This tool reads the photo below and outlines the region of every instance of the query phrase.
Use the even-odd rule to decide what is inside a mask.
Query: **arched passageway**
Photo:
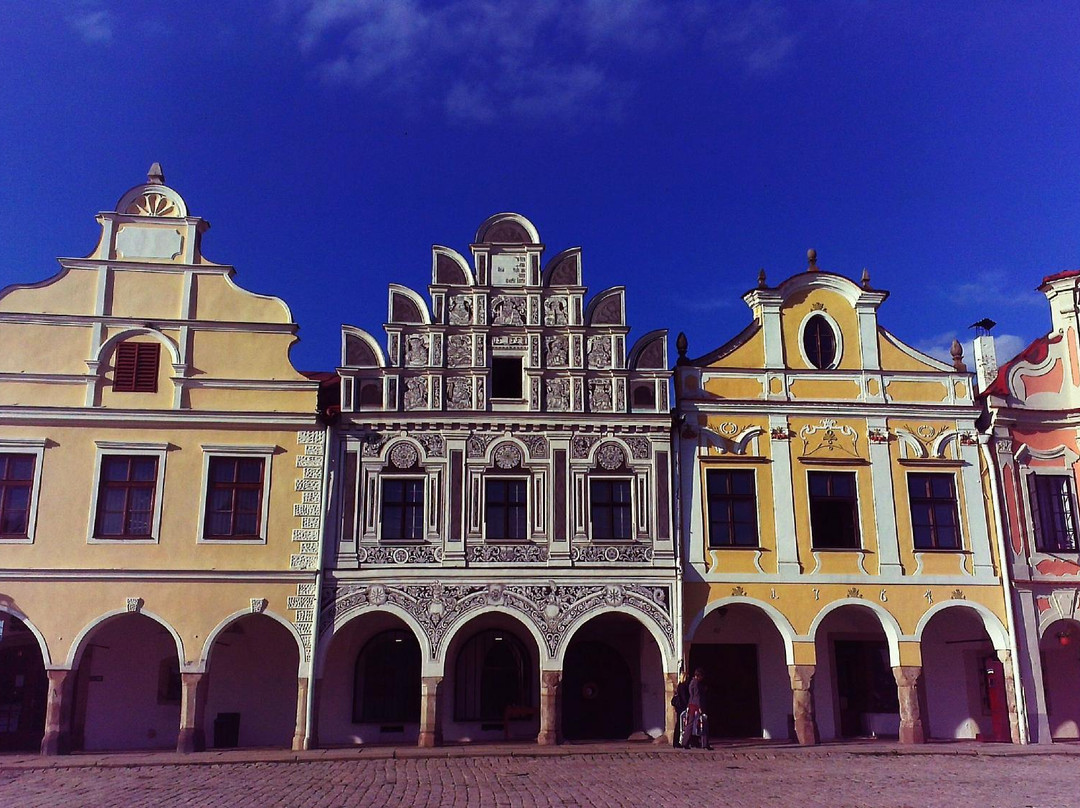
[[[415,632],[397,616],[383,612],[369,612],[354,618],[338,629],[330,642],[317,687],[317,731],[319,744],[324,746],[365,743],[416,743],[420,728],[422,651]]]
[[[457,632],[447,651],[444,684],[440,691],[439,713],[443,739],[450,741],[518,739],[536,739],[539,728],[539,651],[530,633],[516,620],[502,613],[488,613],[473,619]]]
[[[1042,636],[1040,643],[1044,690],[1051,738],[1055,740],[1075,740],[1080,738],[1080,623],[1072,620],[1059,620],[1048,626]]]
[[[826,615],[819,625],[815,635],[817,670],[813,685],[819,731],[822,740],[849,738],[899,737],[900,721],[897,685],[891,667],[887,638],[877,615],[869,608],[846,604]]]
[[[664,681],[661,655],[654,639],[638,620],[624,614],[606,614],[594,618],[579,628],[570,639],[564,656],[561,695],[562,722],[561,728],[563,739],[570,740],[625,739],[638,731],[656,736],[664,731]]]
[[[688,670],[704,669],[706,686],[703,706],[709,718],[711,735],[715,738],[759,738],[784,739],[792,737],[791,728],[792,696],[782,637],[773,622],[760,608],[747,604],[730,604],[714,609],[698,626],[693,636],[688,659]]]
[[[935,739],[973,739],[1009,741],[1009,719],[1003,668],[980,616],[972,609],[958,606],[941,610],[929,620],[921,636],[922,674],[921,698],[924,704],[924,721],[928,737]]]
[[[22,620],[7,612],[0,612],[0,751],[38,751],[44,733],[48,683],[40,647],[35,636]]]
[[[72,748],[88,751],[155,749],[172,749],[176,747],[179,730],[182,684],[175,640],[166,628],[148,616],[130,613],[111,618],[97,626],[84,639],[72,696]]]
[[[213,748],[244,747],[290,747],[296,728],[299,652],[296,642],[289,630],[272,618],[257,614],[239,618],[218,634],[210,651],[205,715],[206,745]]]

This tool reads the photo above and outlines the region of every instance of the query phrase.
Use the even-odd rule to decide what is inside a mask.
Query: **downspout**
[[[676,652],[678,659],[677,673],[681,676],[684,670],[683,617],[683,592],[682,545],[683,538],[682,519],[681,428],[684,417],[681,412],[679,390],[678,367],[677,363],[672,379],[674,390],[674,407],[671,412],[671,440],[673,452],[672,470],[673,480],[670,489],[672,493],[672,511],[674,522],[674,538],[675,585],[673,611],[676,616],[675,631]]]
[[[1001,500],[999,489],[998,468],[989,444],[994,421],[993,416],[980,444],[990,473],[990,485],[993,507],[997,546],[1008,628],[1009,651],[1012,657],[1012,674],[1016,701],[1019,739],[1021,744],[1029,744],[1026,694],[1022,686],[1021,665],[1017,640],[1017,627],[1015,622],[1009,558],[1006,545]]]
[[[311,737],[314,718],[313,713],[315,705],[315,663],[320,631],[320,621],[322,597],[325,540],[330,514],[329,507],[332,499],[333,483],[333,474],[330,470],[331,442],[332,429],[329,423],[324,427],[323,488],[321,495],[321,521],[318,540],[318,565],[315,571],[315,598],[312,618],[311,640],[307,670],[308,684],[306,699],[304,739],[303,744],[305,750],[311,748]]]

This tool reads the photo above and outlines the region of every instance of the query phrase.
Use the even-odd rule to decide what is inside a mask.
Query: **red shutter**
[[[113,390],[123,392],[156,392],[160,349],[158,343],[142,343],[124,342],[117,346],[115,357],[115,366]]]

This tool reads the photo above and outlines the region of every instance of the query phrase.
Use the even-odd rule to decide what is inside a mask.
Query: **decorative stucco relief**
[[[546,546],[534,544],[509,544],[503,545],[486,544],[469,546],[465,555],[469,562],[492,563],[530,563],[543,562],[548,559],[548,550]]]

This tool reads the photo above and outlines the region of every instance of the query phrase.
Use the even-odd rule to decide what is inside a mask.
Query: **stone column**
[[[427,676],[421,678],[421,701],[420,728],[418,742],[418,747],[433,747],[441,744],[441,729],[438,722],[438,693],[440,684],[442,680],[442,676]]]
[[[665,735],[663,740],[670,745],[674,742],[677,732],[677,725],[678,717],[675,713],[675,709],[671,705],[677,689],[679,676],[678,673],[669,673],[664,675],[665,689],[664,693],[665,729]]]
[[[909,744],[918,744],[925,743],[925,729],[919,701],[919,685],[922,674],[922,666],[894,666],[892,670],[897,685],[900,717],[899,738],[900,743]]]
[[[540,725],[537,740],[538,745],[555,745],[560,741],[561,687],[562,671],[554,670],[546,670],[541,672],[540,707]]]
[[[204,723],[205,701],[206,690],[209,683],[209,675],[205,673],[181,673],[182,689],[180,719],[180,729],[177,744],[177,752],[188,753],[202,751],[206,749]]]
[[[291,746],[292,751],[302,751],[309,747],[307,736],[307,703],[309,688],[309,679],[305,677],[298,677],[298,683],[294,734]]]
[[[1011,652],[1007,649],[998,649],[996,653],[999,660],[1002,664],[1009,720],[1011,742],[1015,744],[1021,743],[1020,730],[1020,721],[1017,696]]]
[[[797,741],[802,745],[814,745],[820,742],[816,721],[812,686],[815,673],[815,665],[789,665],[789,672],[792,690],[794,724]]]
[[[67,680],[72,671],[66,670],[47,670],[48,688],[44,735],[41,744],[40,751],[42,755],[57,755],[69,752],[69,727],[70,719]]]

